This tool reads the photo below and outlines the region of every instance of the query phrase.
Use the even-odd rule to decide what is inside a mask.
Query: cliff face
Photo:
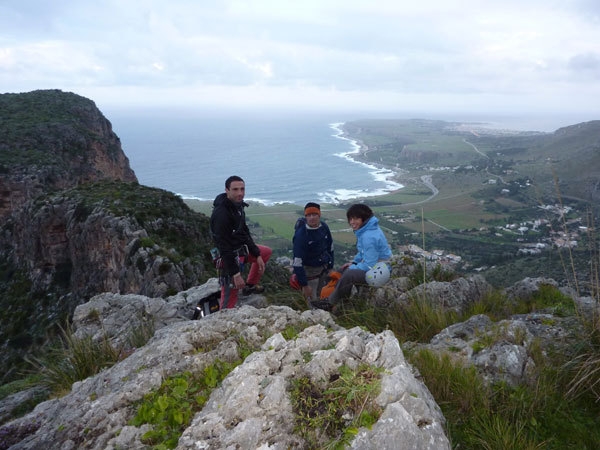
[[[12,370],[29,348],[42,344],[55,325],[63,325],[77,305],[102,292],[143,294],[152,297],[163,297],[189,288],[206,279],[210,241],[207,217],[190,210],[178,196],[168,192],[139,185],[110,123],[90,100],[61,91],[37,91],[32,93],[0,95],[0,367],[0,379]]]
[[[61,190],[83,183],[109,179],[136,183],[136,177],[121,147],[120,140],[112,130],[111,123],[105,118],[92,101],[74,94],[51,90],[17,94],[0,94],[0,218],[4,218],[28,200],[50,190]]]
[[[192,240],[200,246],[197,251],[202,252],[202,244],[208,245],[207,238],[200,233],[208,231],[199,215],[196,222],[187,223],[180,219],[165,220],[158,224],[147,224],[144,228],[132,217],[117,216],[98,206],[92,206],[91,212],[79,199],[62,195],[51,198],[52,202],[39,205],[29,204],[14,214],[9,221],[11,232],[5,231],[4,240],[13,242],[12,253],[13,261],[25,269],[31,282],[33,292],[45,292],[53,290],[75,299],[76,303],[100,292],[136,293],[158,298],[185,289],[195,284],[204,271],[202,261],[188,257],[173,249],[168,253],[161,251],[160,235],[172,232]],[[138,188],[139,193],[144,192],[147,188]],[[177,208],[173,205],[173,213],[178,214]]]

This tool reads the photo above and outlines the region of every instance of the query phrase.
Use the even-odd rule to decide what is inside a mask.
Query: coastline
[[[369,174],[374,177],[376,181],[380,181],[386,183],[386,187],[359,198],[364,198],[389,194],[397,191],[405,187],[404,185],[395,180],[399,177],[399,172],[392,169],[382,164],[379,165],[366,162],[360,157],[370,150],[364,142],[357,139],[350,137],[343,129],[345,122],[331,123],[330,127],[337,133],[332,136],[349,142],[353,148],[352,151],[334,154],[336,156],[341,157],[356,164],[361,165],[369,170]]]
[[[404,185],[396,181],[399,173],[385,166],[368,163],[361,159],[361,155],[368,150],[364,143],[347,135],[343,129],[344,122],[325,123],[333,132],[330,136],[343,141],[349,145],[349,150],[340,151],[336,149],[327,154],[329,158],[341,158],[366,170],[362,177],[369,177],[382,187],[368,189],[352,188],[352,182],[348,182],[348,187],[342,188],[332,186],[323,191],[318,191],[315,196],[317,201],[323,204],[337,205],[371,197],[377,197],[393,193],[404,187]],[[263,195],[253,192],[246,198],[247,202],[256,203],[265,206],[291,205],[302,206],[306,201],[294,199],[275,201],[265,199]],[[177,194],[186,201],[203,203],[208,202],[212,203],[213,199]]]

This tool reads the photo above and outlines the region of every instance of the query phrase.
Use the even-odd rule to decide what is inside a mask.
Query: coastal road
[[[432,224],[446,231],[450,232],[453,231],[449,229],[429,219],[426,219],[427,222]]]
[[[439,194],[439,191],[436,186],[432,183],[432,176],[430,175],[424,175],[420,177],[422,181],[432,192],[432,195],[427,199],[420,202],[418,203],[422,203],[430,200]]]
[[[432,175],[422,175],[420,178],[422,182],[426,187],[432,191],[432,195],[425,199],[417,202],[407,203],[403,203],[397,206],[409,206],[421,204],[425,203],[431,200],[439,194],[438,188],[433,184],[432,179]]]

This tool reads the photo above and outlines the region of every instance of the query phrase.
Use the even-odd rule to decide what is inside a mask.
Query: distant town
[[[542,213],[550,213],[555,219],[541,218],[527,220],[516,223],[508,223],[503,226],[480,227],[476,230],[459,230],[464,233],[472,232],[492,234],[498,238],[512,240],[518,244],[517,255],[541,255],[544,251],[554,248],[574,248],[578,246],[583,234],[590,233],[594,230],[590,227],[583,224],[583,217],[567,218],[573,211],[572,207],[557,205],[542,205],[538,207]],[[440,249],[426,250],[415,244],[400,245],[397,250],[404,254],[429,261],[434,261],[444,265],[468,264],[462,256]],[[406,219],[387,216],[386,220],[401,223]],[[471,269],[479,273],[489,267],[484,266]],[[410,233],[417,236],[419,233]]]

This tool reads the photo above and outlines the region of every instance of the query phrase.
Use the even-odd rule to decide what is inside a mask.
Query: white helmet
[[[384,285],[390,278],[390,268],[387,263],[382,261],[374,265],[366,274],[366,281],[368,285],[375,287],[380,287]]]

